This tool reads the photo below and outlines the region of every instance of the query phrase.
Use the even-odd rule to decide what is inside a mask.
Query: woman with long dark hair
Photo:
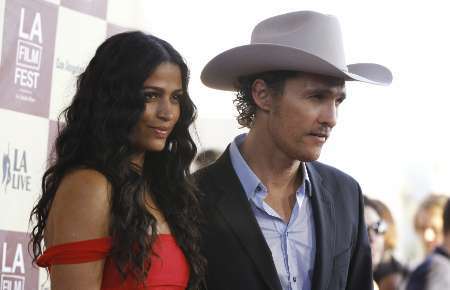
[[[189,71],[180,54],[164,40],[135,31],[118,34],[107,39],[97,50],[93,58],[78,79],[76,93],[70,106],[63,112],[65,124],[61,129],[55,143],[55,159],[43,176],[41,196],[29,219],[35,223],[30,242],[36,264],[49,269],[52,289],[198,289],[202,284],[206,263],[199,250],[199,229],[200,215],[196,189],[190,181],[189,166],[196,153],[196,147],[188,130],[195,117],[196,109],[188,94]]]

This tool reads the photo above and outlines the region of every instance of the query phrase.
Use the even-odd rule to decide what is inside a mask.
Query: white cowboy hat
[[[392,82],[392,74],[389,69],[381,65],[369,63],[346,64],[340,26],[336,17],[311,11],[299,11],[276,16],[262,21],[253,30],[250,44],[236,47],[228,50],[218,55],[208,62],[201,74],[201,80],[207,86],[216,89],[234,91],[237,87],[238,77],[267,71],[282,70],[300,71],[336,77],[348,80],[355,80],[374,84],[387,85]]]

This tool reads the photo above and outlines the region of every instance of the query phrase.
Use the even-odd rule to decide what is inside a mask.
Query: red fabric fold
[[[89,262],[104,259],[111,248],[111,238],[105,238],[81,241],[62,244],[51,247],[45,251],[43,255],[38,258],[37,263],[40,267],[50,267],[51,265],[64,264],[73,264]]]
[[[42,256],[38,257],[37,264],[41,267],[46,267],[50,268],[52,265],[85,263],[103,259],[106,259],[105,262],[103,275],[102,290],[120,290],[143,289],[142,283],[137,283],[129,274],[124,281],[121,277],[113,261],[107,256],[112,246],[111,237],[104,238],[67,243],[54,246],[47,249]],[[166,234],[158,235],[152,247],[155,254],[151,256],[151,267],[145,282],[150,290],[181,290],[186,289],[189,278],[189,266],[183,253],[177,244],[173,236]]]

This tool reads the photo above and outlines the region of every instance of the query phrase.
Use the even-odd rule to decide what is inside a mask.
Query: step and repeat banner
[[[47,273],[32,266],[31,258],[28,252],[29,213],[41,192],[41,181],[57,130],[57,118],[62,109],[68,105],[72,98],[76,79],[94,53],[97,46],[108,36],[127,30],[107,19],[108,0],[62,0],[58,1],[32,0],[0,0],[0,187],[0,290],[38,290],[50,289]]]

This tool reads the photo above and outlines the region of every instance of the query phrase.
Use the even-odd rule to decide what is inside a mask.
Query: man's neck
[[[301,162],[290,158],[274,146],[274,144],[265,138],[258,138],[258,136],[250,131],[245,140],[239,147],[241,154],[249,166],[255,174],[262,182],[268,188],[272,187],[276,188],[285,187],[289,185],[294,185],[298,187],[303,177],[299,169]]]
[[[260,138],[251,131],[239,148],[244,159],[255,174],[261,181],[267,189],[267,195],[264,201],[275,210],[287,224],[289,220],[296,200],[296,192],[302,181],[302,171],[299,169],[301,162],[297,160],[292,160],[277,148],[266,138]]]

